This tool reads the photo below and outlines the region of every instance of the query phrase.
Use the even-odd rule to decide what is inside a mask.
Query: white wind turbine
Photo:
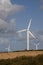
[[[27,31],[27,50],[29,50],[29,34],[34,38],[36,37],[31,33],[29,29],[30,29],[30,27],[32,19],[31,18],[28,26],[27,29],[22,29],[24,30],[17,31],[17,33],[21,33],[22,32]]]
[[[37,38],[33,41],[35,41],[34,45],[36,46],[36,50],[38,50],[38,47],[40,43],[39,42],[39,38],[35,37]]]
[[[38,50],[39,43],[33,45],[37,46],[36,47],[36,50]]]
[[[11,51],[10,46],[9,44],[8,48],[4,48],[7,50],[8,50],[9,53]]]

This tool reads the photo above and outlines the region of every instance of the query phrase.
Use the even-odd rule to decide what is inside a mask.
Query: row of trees
[[[9,59],[3,60],[5,59],[0,60],[0,65],[43,65],[43,54],[41,55],[39,55],[35,57],[29,56],[25,56],[17,57],[13,59]]]

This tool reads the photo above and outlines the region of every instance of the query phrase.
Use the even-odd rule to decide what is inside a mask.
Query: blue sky
[[[23,0],[21,1],[21,0],[18,0],[18,1],[17,0],[12,0],[13,1],[13,4],[17,3],[16,4],[23,5],[25,9],[22,11],[15,14],[14,17],[17,19],[17,26],[21,29],[20,27],[26,27],[26,25],[31,17],[32,17],[32,25],[31,24],[32,28],[34,30],[36,29],[36,30],[43,29],[42,25],[43,26],[43,22],[42,22],[43,21],[43,10],[40,9],[41,6],[43,4],[40,2],[40,0],[33,0],[31,1],[31,0]],[[19,27],[19,26],[21,26]]]
[[[22,50],[26,49],[26,32],[20,34],[16,34],[17,31],[22,29],[27,28],[27,27],[29,23],[30,18],[32,18],[32,23],[31,24],[30,31],[37,37],[38,37],[40,45],[39,44],[39,49],[43,49],[43,0],[0,0],[0,51],[8,51],[4,48],[8,47],[9,43],[11,47],[12,52],[14,49],[14,51],[17,50]],[[35,49],[35,45],[34,47],[35,40],[34,39],[30,37],[30,49]]]

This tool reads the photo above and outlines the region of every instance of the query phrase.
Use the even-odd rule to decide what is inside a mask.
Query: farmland
[[[43,54],[43,51],[37,51],[33,50],[35,51],[21,51],[9,52],[0,52],[0,59],[10,59],[22,56],[33,56],[34,57],[38,55]]]

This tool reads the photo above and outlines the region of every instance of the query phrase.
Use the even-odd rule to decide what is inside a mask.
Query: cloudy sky
[[[30,49],[35,49],[34,43],[35,44],[39,43],[38,49],[39,47],[39,49],[43,49],[43,0],[0,0],[0,52],[3,51],[8,51],[4,48],[7,48],[9,45],[10,43],[10,47],[12,51],[21,50],[25,50],[26,48],[26,42],[27,44],[26,39],[26,32],[21,33],[17,34],[19,33],[15,33],[19,30],[27,28],[27,27],[29,23],[30,18],[32,18],[32,21],[31,25],[30,30],[35,36],[38,40],[33,39],[30,35]]]

